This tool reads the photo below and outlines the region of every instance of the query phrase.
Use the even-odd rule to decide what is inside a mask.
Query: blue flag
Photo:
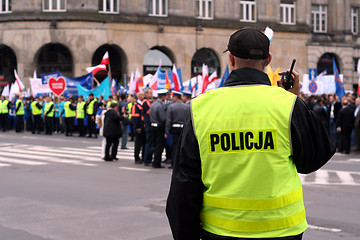
[[[78,96],[82,95],[86,101],[90,93],[93,93],[95,98],[96,97],[103,96],[105,100],[106,99],[111,95],[110,87],[110,83],[108,77],[104,79],[99,86],[94,88],[94,89],[89,90],[85,88],[78,83],[77,82],[77,86]]]
[[[335,58],[333,58],[333,68],[335,83],[336,90],[336,94],[341,100],[341,97],[345,95],[345,91],[344,88],[343,83],[340,78],[338,69],[335,62]]]
[[[229,75],[229,70],[228,65],[227,65],[223,76],[220,83],[218,87],[222,87],[224,84]]]

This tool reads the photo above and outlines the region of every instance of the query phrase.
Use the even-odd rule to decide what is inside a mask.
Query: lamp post
[[[198,50],[198,36],[203,30],[201,25],[199,24],[198,24],[195,29],[196,31],[196,53]]]

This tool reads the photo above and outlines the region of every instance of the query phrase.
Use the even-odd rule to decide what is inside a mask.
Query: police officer
[[[172,135],[171,158],[171,165],[169,168],[173,168],[173,160],[175,155],[175,151],[177,146],[179,137],[181,132],[189,109],[189,105],[182,102],[182,96],[181,92],[176,91],[172,91],[173,97],[173,103],[168,106],[166,112],[166,133],[171,133]],[[165,136],[167,139],[167,134]]]
[[[40,132],[41,127],[41,123],[42,119],[41,118],[42,110],[43,106],[40,104],[39,99],[38,97],[35,97],[34,101],[30,104],[32,112],[33,119],[33,123],[32,134],[35,134],[35,130],[37,130],[38,135]]]
[[[97,132],[95,123],[95,119],[96,113],[98,109],[98,103],[96,99],[94,99],[94,95],[91,93],[90,93],[87,101],[86,108],[86,113],[88,116],[88,123],[89,135],[86,137],[91,138],[94,133],[94,137],[97,138]]]
[[[141,91],[137,93],[137,98],[138,98],[133,104],[131,114],[131,120],[135,131],[134,156],[135,160],[135,164],[142,164],[144,160],[145,154],[145,146],[146,136],[144,124],[143,108],[142,105],[144,98],[144,92]],[[142,154],[140,159],[140,150]]]
[[[298,96],[300,91],[299,74],[294,71],[292,77],[294,81],[293,88],[287,91],[280,87],[272,87],[269,79],[263,71],[273,58],[269,52],[270,41],[263,33],[253,28],[246,27],[232,34],[228,43],[229,59],[233,69],[223,87],[212,90],[192,100],[190,111],[184,126],[177,150],[169,195],[166,209],[174,239],[222,239],[302,239],[302,234],[307,228],[306,217],[302,195],[302,188],[298,173],[309,173],[318,169],[326,163],[335,153],[335,148],[328,138],[326,130],[322,123]]]
[[[79,137],[84,137],[85,135],[84,118],[85,118],[86,106],[84,101],[83,100],[83,96],[79,96],[78,99],[78,101],[76,107],[76,116],[78,124]]]
[[[151,105],[150,110],[151,129],[151,133],[153,137],[154,155],[154,160],[152,164],[153,168],[163,168],[163,166],[161,166],[161,158],[165,143],[165,124],[166,120],[165,107],[164,101],[167,93],[169,91],[166,89],[162,89],[157,91],[158,97],[156,101]],[[149,162],[148,166],[152,165]]]
[[[25,111],[24,107],[23,98],[21,95],[17,95],[17,100],[15,104],[16,122],[16,132],[22,132],[24,128],[24,117]]]
[[[144,120],[145,133],[146,137],[145,145],[145,149],[144,164],[151,164],[152,160],[153,150],[154,152],[153,145],[153,137],[151,133],[151,129],[150,112],[151,103],[153,100],[153,91],[151,88],[147,87],[144,91],[145,96],[142,102],[142,108],[143,108],[142,112]]]
[[[182,99],[184,103],[189,104],[190,104],[191,100],[192,94],[190,91],[186,90],[183,91],[183,95]]]
[[[47,97],[47,100],[45,104],[44,117],[45,115],[45,134],[48,135],[52,135],[53,129],[54,116],[55,110],[55,106],[54,101],[53,103],[51,96]]]
[[[1,96],[0,105],[0,120],[3,132],[5,132],[7,130],[8,118],[9,110],[11,106],[9,101],[5,96]]]
[[[74,104],[74,99],[75,98],[71,97],[65,102],[64,106],[65,114],[66,128],[65,135],[68,136],[72,136],[74,127],[74,117],[76,116],[75,109],[76,111],[76,107]]]

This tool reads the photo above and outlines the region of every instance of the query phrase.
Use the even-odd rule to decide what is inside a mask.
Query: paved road
[[[8,133],[0,133],[0,239],[25,240],[56,240],[71,239],[75,240],[122,239],[161,240],[172,239],[164,211],[171,175],[171,169],[156,169],[134,164],[133,157],[133,143],[129,142],[129,150],[120,150],[117,162],[104,162],[100,160],[100,139],[90,139],[57,135],[50,136]],[[346,155],[336,154],[333,158],[323,169],[308,175],[300,175],[304,186],[305,203],[310,227],[306,232],[304,239],[315,240],[321,239],[334,240],[343,239],[347,240],[360,239],[360,190],[360,155],[356,154]]]

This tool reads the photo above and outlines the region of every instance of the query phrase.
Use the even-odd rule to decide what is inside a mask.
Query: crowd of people
[[[119,143],[121,138],[121,149],[127,149],[127,141],[135,141],[134,160],[136,164],[142,164],[156,168],[163,168],[161,162],[169,163],[172,168],[171,158],[181,131],[189,105],[184,103],[190,103],[191,95],[164,89],[153,93],[152,88],[146,88],[135,95],[130,95],[123,93],[105,99],[101,96],[97,98],[91,93],[85,101],[83,96],[67,98],[63,96],[55,97],[48,96],[24,98],[20,95],[16,96],[15,100],[9,101],[8,97],[1,96],[0,107],[0,129],[4,132],[15,129],[15,132],[29,131],[33,134],[44,134],[48,135],[61,134],[80,137],[95,138],[102,135],[102,147],[101,156],[103,160],[108,161],[118,160],[116,156]],[[162,162],[162,153],[165,148],[167,158]]]
[[[13,129],[17,132],[30,131],[34,134],[65,134],[65,136],[73,136],[92,138],[97,138],[99,133],[103,136],[101,157],[106,161],[117,160],[116,155],[120,137],[121,139],[121,149],[126,149],[127,141],[135,141],[134,159],[136,164],[142,164],[156,168],[162,167],[161,158],[164,148],[166,152],[166,159],[162,162],[170,163],[185,119],[187,105],[183,103],[190,103],[191,95],[169,90],[159,90],[154,99],[152,88],[147,88],[135,95],[130,95],[123,93],[105,99],[101,96],[95,99],[91,93],[85,102],[82,95],[76,99],[72,97],[31,97],[25,99],[21,96],[17,96],[15,101],[10,102],[7,97],[1,96],[0,107],[0,127],[3,132]],[[340,99],[334,94],[326,94],[319,96],[306,96],[300,93],[300,96],[322,121],[328,132],[329,136],[336,146],[338,152],[349,154],[351,150],[360,152],[360,98],[353,94],[348,93]],[[110,120],[112,115],[114,119],[114,124]]]
[[[338,152],[348,154],[352,151],[360,151],[360,96],[356,96],[355,94],[348,93],[340,98],[335,94],[326,94],[319,96],[313,96],[306,97],[303,93],[299,96],[306,102],[308,106],[322,121],[325,127],[328,131],[329,136],[336,146]]]

